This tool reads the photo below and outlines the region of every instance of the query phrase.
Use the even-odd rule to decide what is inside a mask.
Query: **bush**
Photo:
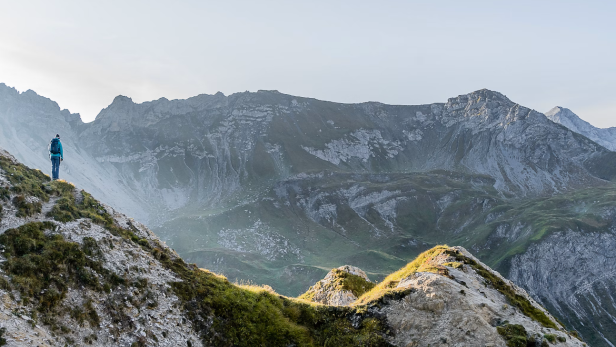
[[[1,329],[0,327],[0,346],[3,346],[7,344],[7,342],[5,338],[3,337],[6,332],[6,328],[2,327]]]
[[[526,347],[528,344],[528,340],[527,333],[524,326],[515,324],[507,324],[502,326],[497,327],[497,331],[504,339],[508,347]]]
[[[28,217],[41,212],[42,206],[41,202],[28,202],[24,195],[19,195],[14,197],[12,201],[14,205],[18,210],[16,214],[17,217]]]
[[[544,337],[546,340],[552,343],[555,343],[556,341],[556,336],[552,334],[545,334]]]
[[[8,201],[10,198],[10,192],[8,186],[6,187],[0,187],[0,200]]]

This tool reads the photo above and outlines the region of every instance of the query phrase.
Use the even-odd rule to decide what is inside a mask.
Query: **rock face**
[[[0,143],[30,166],[48,170],[47,143],[55,133],[61,133],[67,153],[61,176],[93,193],[95,197],[152,226],[155,233],[189,261],[232,278],[270,284],[282,294],[299,295],[326,274],[324,269],[346,264],[359,265],[378,281],[427,249],[443,242],[460,244],[507,276],[518,276],[519,282],[547,307],[550,301],[566,302],[585,284],[568,277],[536,269],[538,276],[544,276],[561,288],[551,293],[547,286],[535,285],[533,277],[516,275],[527,270],[515,257],[524,257],[531,244],[552,248],[551,233],[582,230],[612,234],[616,227],[610,211],[613,206],[611,179],[616,178],[616,154],[589,139],[548,119],[544,115],[517,104],[498,93],[484,89],[431,105],[395,106],[377,103],[339,104],[266,91],[251,93],[201,95],[184,100],[159,100],[138,104],[126,97],[117,97],[92,123],[83,124],[76,115],[60,110],[57,104],[30,91],[22,93],[0,85]],[[602,318],[591,325],[593,315],[557,309],[559,318],[579,330],[586,339],[597,337],[597,347],[616,343],[616,335],[601,322],[611,318],[606,312],[594,312]],[[616,277],[608,267],[595,267],[586,279],[591,284]],[[584,237],[571,259],[584,258],[595,247]],[[599,262],[607,262],[615,254],[610,249],[596,255]],[[599,295],[600,306],[609,307],[610,297]],[[550,257],[564,260],[569,256],[556,252]]]
[[[313,286],[305,293],[300,296],[301,299],[305,299],[314,302],[334,306],[343,306],[348,305],[356,301],[360,296],[374,287],[374,283],[371,282],[364,271],[354,266],[345,265],[336,269],[332,269],[323,279]]]
[[[513,257],[509,278],[516,282],[522,280],[529,292],[554,313],[563,318],[564,322],[579,331],[585,332],[585,339],[592,346],[611,345],[614,340],[611,332],[616,330],[616,321],[604,317],[614,317],[616,313],[614,293],[616,288],[616,281],[612,275],[616,270],[616,266],[611,258],[616,242],[614,231],[604,232],[584,227],[577,229],[565,229],[549,236],[544,242],[531,246],[525,254]],[[615,216],[613,209],[610,216]]]
[[[448,262],[456,262],[455,258],[441,258],[436,264],[445,265],[448,275],[444,276],[439,274],[427,272],[416,273],[400,281],[395,289],[410,292],[403,299],[390,301],[383,311],[396,336],[392,341],[394,345],[405,346],[463,345],[470,346],[508,346],[503,337],[509,340],[504,332],[508,327],[511,331],[513,326],[523,326],[528,343],[519,345],[540,346],[547,337],[556,341],[563,341],[558,345],[569,346],[583,346],[583,342],[565,332],[551,315],[536,303],[526,292],[487,267],[462,248],[453,247],[458,251],[481,266],[509,286],[514,293],[524,298],[553,321],[556,328],[547,328],[537,321],[527,316],[517,306],[512,306],[510,301],[499,291],[487,284],[489,282],[468,264],[449,266]]]
[[[571,130],[584,136],[612,151],[616,151],[616,128],[609,128],[603,129],[595,127],[580,118],[569,109],[558,106],[553,108],[545,114],[549,119],[566,127]]]

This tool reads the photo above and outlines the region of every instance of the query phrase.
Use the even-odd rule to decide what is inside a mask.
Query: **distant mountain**
[[[616,151],[616,127],[602,129],[593,126],[589,123],[583,120],[570,110],[569,109],[557,106],[553,108],[545,114],[549,119],[566,127],[575,132],[585,136],[612,151]]]
[[[283,294],[298,296],[332,269],[348,263],[362,268],[372,280],[380,280],[432,246],[445,243],[462,245],[507,276],[515,279],[541,303],[552,308],[569,327],[578,329],[591,344],[604,347],[616,342],[616,323],[610,322],[612,299],[605,289],[616,283],[610,259],[615,255],[616,209],[612,179],[616,178],[616,154],[586,137],[553,122],[544,115],[515,103],[496,91],[481,90],[430,105],[396,106],[378,103],[342,104],[286,95],[272,90],[249,93],[202,95],[184,100],[159,100],[138,104],[120,95],[88,125],[50,101],[31,92],[21,93],[0,85],[1,144],[31,165],[48,171],[47,141],[60,129],[67,152],[61,173],[105,202],[151,225],[155,232],[188,261],[237,279],[269,284]],[[606,266],[577,265],[578,258]],[[569,264],[570,271],[554,269],[555,264]],[[573,300],[582,288],[591,294]],[[596,298],[597,302],[585,302],[582,298]],[[606,312],[597,312],[591,307],[601,307]]]

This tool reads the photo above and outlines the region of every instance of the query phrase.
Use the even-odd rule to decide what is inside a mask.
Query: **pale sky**
[[[471,1],[359,1],[229,1],[54,1],[0,0],[0,81],[21,91],[31,89],[90,121],[119,94],[140,102],[166,97],[170,99],[190,97],[194,95],[275,89],[284,93],[339,102],[379,101],[390,104],[422,104],[445,101],[449,98],[483,88],[499,91],[520,104],[544,112],[557,105],[568,108],[597,127],[616,126],[616,1]]]

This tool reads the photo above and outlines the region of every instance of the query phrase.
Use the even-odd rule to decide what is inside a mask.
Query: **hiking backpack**
[[[60,154],[60,141],[58,138],[54,138],[51,142],[50,151],[51,154]]]

